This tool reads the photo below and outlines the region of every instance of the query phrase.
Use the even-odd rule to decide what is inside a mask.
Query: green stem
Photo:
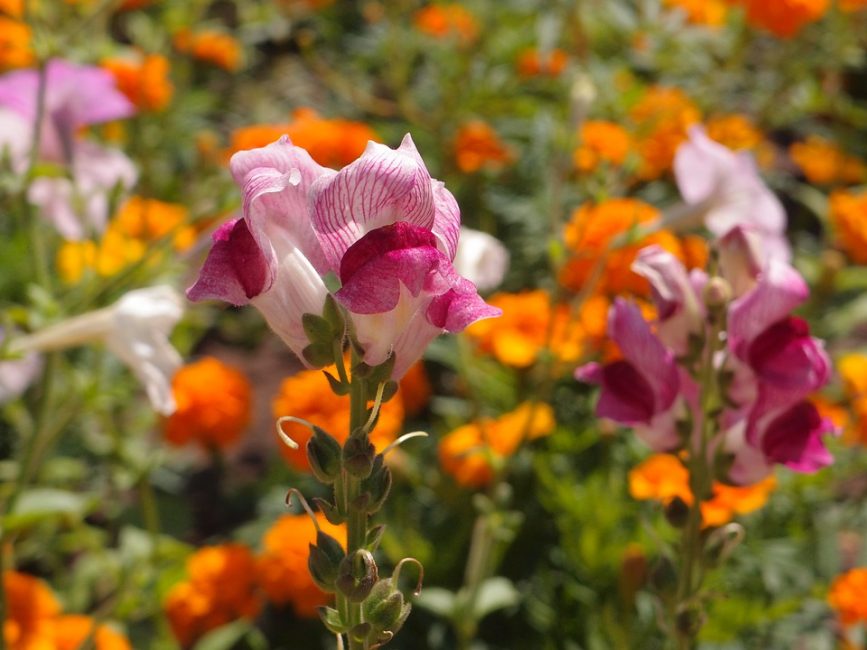
[[[458,650],[468,650],[475,636],[478,626],[478,621],[475,615],[477,599],[482,583],[491,576],[492,570],[490,559],[494,540],[488,514],[480,514],[475,521],[465,571],[465,580],[466,600],[461,612],[456,612],[459,617],[455,622],[458,645]]]

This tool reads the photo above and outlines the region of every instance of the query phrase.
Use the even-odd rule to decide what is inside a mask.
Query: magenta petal
[[[186,292],[190,300],[219,299],[237,306],[247,304],[251,299],[267,290],[273,281],[275,271],[270,267],[266,258],[251,234],[244,219],[236,219],[223,224],[213,235],[213,245],[196,282]]]
[[[761,439],[760,447],[768,459],[776,463],[783,464],[796,472],[813,472],[832,463],[833,458],[822,441],[822,435],[833,432],[834,426],[827,418],[822,418],[813,404],[803,400],[775,418],[768,425]]]
[[[423,289],[428,289],[431,274],[441,265],[444,256],[436,247],[436,239],[431,232],[404,222],[399,222],[372,231],[359,240],[347,250],[340,263],[340,277],[343,287],[334,295],[354,313],[367,314],[383,313],[394,309],[400,299],[401,285],[405,286],[412,296],[418,296]]]
[[[328,262],[336,268],[347,249],[356,241],[372,230],[401,221],[431,231],[435,224],[435,210],[431,178],[408,135],[399,149],[393,150],[383,145],[371,142],[361,157],[318,186],[312,209],[313,226]],[[447,240],[447,231],[443,229],[440,235]]]
[[[455,286],[443,294],[433,299],[427,310],[427,318],[432,325],[452,333],[456,333],[461,331],[471,324],[481,319],[496,317],[502,315],[502,310],[488,305],[478,294],[476,287],[470,282],[463,278],[459,278]]]
[[[601,385],[603,378],[603,368],[604,366],[596,362],[590,362],[575,369],[574,376],[576,380],[586,383]]]
[[[794,268],[783,262],[772,259],[758,278],[758,282],[750,291],[731,303],[728,320],[729,344],[738,356],[743,357],[747,345],[756,337],[770,326],[788,316],[790,312],[808,297],[809,289],[801,276]]]
[[[437,237],[441,245],[441,249],[445,253],[449,260],[454,261],[457,251],[461,230],[460,226],[461,220],[459,207],[454,197],[441,181],[431,180],[435,212],[432,230]]]
[[[773,388],[795,392],[804,396],[826,384],[830,377],[830,362],[820,341],[810,337],[808,324],[800,318],[788,317],[774,324],[754,339],[747,350],[747,361],[756,373],[760,381]]]
[[[647,382],[655,398],[655,413],[669,409],[677,397],[680,383],[673,353],[665,347],[653,333],[637,306],[626,301],[621,298],[617,298],[609,313],[609,335],[619,347],[624,357]]]
[[[655,400],[653,390],[648,382],[631,363],[621,360],[604,366],[602,373],[602,390],[595,413],[600,417],[605,417],[624,424],[650,423],[655,411]]]

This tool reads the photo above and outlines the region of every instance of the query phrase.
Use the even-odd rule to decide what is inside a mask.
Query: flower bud
[[[681,528],[686,525],[690,512],[690,506],[678,496],[674,496],[666,505],[664,510],[666,519],[673,528]]]
[[[336,591],[336,583],[340,567],[345,557],[343,549],[337,540],[321,531],[317,531],[316,544],[309,544],[308,568],[312,578],[319,588],[330,593]]]
[[[344,557],[340,564],[336,581],[337,588],[352,602],[362,602],[371,592],[378,579],[378,569],[372,554],[365,549],[359,549],[348,556]]]
[[[412,605],[405,602],[403,594],[395,588],[390,578],[381,581],[376,584],[362,604],[363,619],[371,625],[377,633],[388,632],[395,634],[400,628],[409,614]]]
[[[318,480],[326,484],[332,484],[340,475],[342,467],[341,446],[335,439],[319,427],[313,426],[313,434],[306,444],[306,453],[311,470]]]
[[[371,473],[374,463],[375,449],[366,435],[360,436],[351,435],[346,441],[343,448],[343,464],[346,470],[354,477],[363,479],[368,477]]]
[[[724,308],[732,298],[732,289],[729,283],[723,278],[719,276],[714,276],[709,279],[702,292],[702,297],[705,304],[709,310],[714,310]]]
[[[373,513],[377,511],[381,508],[387,497],[392,484],[392,478],[390,469],[383,463],[383,455],[379,454],[375,457],[370,476],[364,481],[364,488],[369,495],[369,501],[367,507],[367,513]]]
[[[675,622],[678,632],[683,636],[689,638],[695,638],[704,623],[705,616],[701,610],[694,606],[687,606],[679,610],[676,615]]]

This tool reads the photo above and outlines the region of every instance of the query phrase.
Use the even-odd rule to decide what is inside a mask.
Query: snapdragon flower
[[[399,379],[432,340],[443,331],[458,332],[477,320],[501,313],[483,302],[472,283],[458,274],[453,266],[459,238],[460,215],[456,200],[440,181],[431,178],[409,134],[396,150],[371,141],[361,157],[338,172],[318,165],[304,149],[294,146],[287,136],[265,147],[236,153],[229,162],[234,179],[244,193],[244,216],[224,224],[213,236],[213,246],[197,281],[187,292],[191,300],[217,298],[238,306],[251,303],[262,313],[272,328],[306,364],[303,351],[310,342],[301,321],[304,314],[321,315],[329,291],[326,277],[341,285],[332,295],[350,316],[353,335],[364,351],[364,362],[372,366],[383,364],[392,352],[396,359],[392,379]]]

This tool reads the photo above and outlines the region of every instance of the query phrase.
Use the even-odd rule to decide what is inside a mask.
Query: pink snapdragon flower
[[[743,292],[727,301],[725,349],[714,360],[717,372],[727,373],[725,409],[719,414],[716,438],[708,443],[711,451],[720,446],[735,457],[730,477],[738,482],[753,482],[766,476],[775,462],[801,472],[812,472],[833,461],[821,438],[834,429],[805,398],[829,381],[831,365],[821,341],[810,336],[806,322],[790,313],[808,297],[807,285],[795,269],[779,259],[770,258],[762,268],[749,254],[749,236],[739,228],[721,242],[724,271],[730,272]],[[639,309],[618,298],[609,315],[609,335],[620,347],[625,359],[602,366],[591,363],[576,370],[576,378],[602,385],[596,414],[636,428],[637,434],[658,451],[669,451],[683,441],[676,436],[678,422],[699,422],[697,382],[674,359],[689,353],[691,337],[708,337],[708,302],[711,284],[701,271],[689,275],[674,256],[655,245],[641,250],[632,268],[651,282],[658,315],[654,330],[641,316]],[[693,409],[692,417],[687,419],[687,409]]]
[[[131,160],[119,150],[104,147],[78,136],[81,127],[131,116],[136,109],[117,88],[111,74],[97,67],[79,65],[56,59],[46,64],[43,114],[39,127],[38,161],[67,168],[68,175],[39,176],[28,187],[28,201],[68,239],[81,239],[91,231],[100,233],[105,227],[111,194],[116,189],[129,190],[137,181],[137,171]],[[19,70],[0,76],[0,149],[8,158],[12,171],[20,175],[28,169],[31,144],[35,138],[40,77],[38,70]]]
[[[752,155],[746,152],[735,152],[708,137],[703,127],[697,125],[689,128],[689,139],[677,149],[674,162],[674,173],[679,190],[686,203],[702,211],[706,228],[718,237],[723,237],[737,226],[747,226],[760,233],[767,257],[788,261],[792,254],[785,235],[787,219],[782,204],[761,178]]]
[[[440,181],[432,179],[408,134],[396,150],[371,142],[361,157],[338,172],[316,164],[305,150],[293,145],[287,136],[265,147],[236,153],[230,163],[232,174],[244,194],[244,216],[223,225],[215,234],[213,247],[195,284],[187,292],[191,300],[217,298],[238,306],[251,303],[261,311],[272,328],[299,357],[309,342],[302,325],[303,313],[321,314],[327,294],[326,275],[338,279],[341,287],[332,294],[351,316],[354,335],[365,351],[364,362],[378,366],[394,351],[396,359],[393,377],[398,379],[421,354],[430,341],[444,331],[458,332],[477,320],[501,313],[483,302],[472,283],[459,275],[453,267],[460,227],[460,214],[456,201]]]

